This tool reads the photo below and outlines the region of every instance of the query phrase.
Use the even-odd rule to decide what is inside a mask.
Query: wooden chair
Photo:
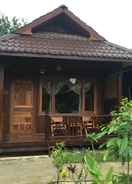
[[[80,117],[74,116],[73,117],[69,117],[68,120],[68,126],[69,132],[71,136],[82,136],[82,122]]]
[[[51,135],[54,136],[64,136],[66,133],[66,125],[63,120],[63,117],[61,116],[52,116],[51,119]]]
[[[83,128],[84,133],[87,134],[87,132],[90,132],[88,131],[92,129],[95,128],[94,120],[93,115],[89,115],[87,116],[82,116]]]

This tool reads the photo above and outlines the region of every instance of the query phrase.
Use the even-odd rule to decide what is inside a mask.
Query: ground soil
[[[47,156],[43,155],[45,156],[35,156],[17,157],[1,158],[0,161],[0,184],[46,184],[56,178],[56,170],[52,163],[51,159]]]

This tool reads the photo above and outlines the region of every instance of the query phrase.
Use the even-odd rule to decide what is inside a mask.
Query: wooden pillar
[[[4,119],[4,69],[1,65],[0,67],[0,142],[4,141],[3,140],[3,127],[4,123],[3,125]]]
[[[51,113],[55,114],[54,113],[56,112],[55,105],[55,95],[52,94],[51,99]]]
[[[122,91],[122,84],[123,76],[122,72],[120,72],[117,77],[117,92],[118,104],[119,104],[123,96]]]
[[[97,114],[98,114],[98,83],[96,79],[94,82],[94,113]]]
[[[85,110],[85,93],[84,84],[84,80],[81,84],[81,98],[82,96],[81,100],[82,98],[81,105],[81,109],[80,109],[82,114],[84,114]]]
[[[55,103],[55,95],[54,91],[52,91],[51,96],[51,113],[55,114],[54,113],[56,112]],[[56,84],[52,83],[52,86],[55,91],[54,87],[55,88],[54,84],[55,85]]]

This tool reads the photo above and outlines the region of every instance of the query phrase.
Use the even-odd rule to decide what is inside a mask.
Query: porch
[[[84,137],[88,134],[86,133],[97,132],[98,132],[102,126],[107,124],[109,123],[111,119],[111,115],[110,114],[104,115],[96,115],[93,114],[89,115],[54,115],[48,116],[50,123],[49,133],[49,137],[55,138],[56,137],[78,137]]]
[[[34,58],[29,58],[11,57],[11,61],[9,57],[4,57],[3,59],[6,65],[1,72],[2,77],[1,84],[3,92],[3,122],[1,132],[1,145],[4,147],[23,147],[29,145],[33,147],[38,146],[42,146],[47,147],[63,140],[68,145],[74,146],[75,145],[84,145],[86,142],[86,133],[98,131],[101,125],[109,122],[111,118],[110,113],[113,107],[117,106],[121,96],[121,80],[120,75],[111,75],[111,72],[115,72],[120,70],[121,64],[119,63],[110,63],[106,65],[105,62],[100,63],[96,62],[86,61],[64,60],[45,59],[45,60]],[[76,61],[76,69],[74,66]]]
[[[47,138],[47,143],[48,147],[55,145],[55,143],[62,142],[64,142],[66,146],[81,146],[81,147],[92,143],[86,139],[86,135],[89,133],[95,132],[99,132],[101,127],[109,123],[111,119],[111,115],[110,114],[104,115],[98,115],[90,114],[88,115],[52,115],[48,117],[49,119],[50,125]]]

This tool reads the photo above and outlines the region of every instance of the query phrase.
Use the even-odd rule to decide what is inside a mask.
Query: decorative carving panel
[[[14,105],[17,106],[32,106],[32,101],[33,95],[32,97],[33,91],[32,82],[28,81],[16,81],[14,85]]]
[[[12,124],[13,131],[15,131],[21,133],[30,133],[32,130],[32,112],[14,112],[13,115],[13,126]]]

